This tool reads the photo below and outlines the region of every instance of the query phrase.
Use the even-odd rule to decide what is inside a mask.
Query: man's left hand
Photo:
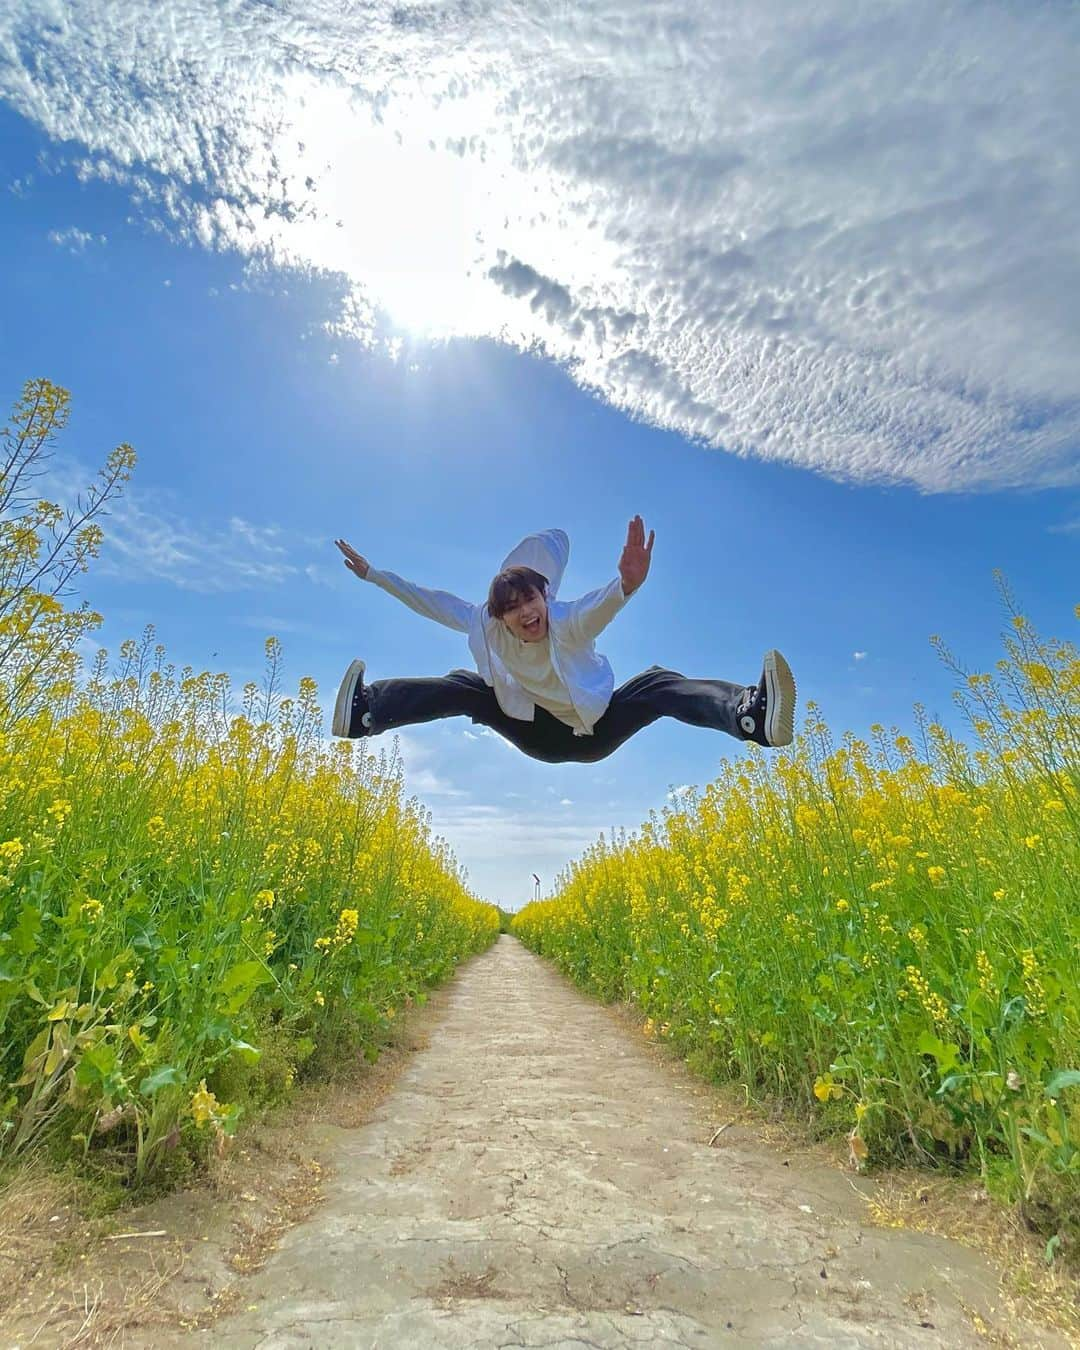
[[[619,570],[624,595],[628,596],[641,586],[648,574],[655,535],[655,531],[650,531],[647,544],[645,540],[645,529],[642,519],[638,514],[629,523],[626,543],[619,562]]]

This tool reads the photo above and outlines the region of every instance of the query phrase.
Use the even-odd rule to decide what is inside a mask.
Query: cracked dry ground
[[[660,1057],[612,1013],[575,992],[558,973],[506,936],[462,970],[446,994],[443,1017],[370,1121],[354,1131],[326,1128],[334,1165],[324,1201],[313,1217],[291,1231],[265,1267],[244,1284],[244,1311],[207,1331],[153,1343],[289,1350],[301,1347],[456,1347],[963,1346],[1019,1341],[1033,1347],[1065,1345],[1056,1335],[1012,1323],[1000,1309],[997,1275],[977,1254],[934,1236],[869,1227],[855,1185],[836,1170],[782,1157],[741,1130],[730,1130],[709,1148],[709,1089]]]

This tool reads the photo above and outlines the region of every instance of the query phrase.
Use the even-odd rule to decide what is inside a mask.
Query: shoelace
[[[737,706],[736,713],[740,729],[745,737],[752,737],[759,731],[758,715],[763,719],[761,725],[764,726],[764,718],[767,700],[765,690],[753,686],[746,689],[743,701]],[[760,693],[760,706],[758,712],[751,712],[752,706]]]

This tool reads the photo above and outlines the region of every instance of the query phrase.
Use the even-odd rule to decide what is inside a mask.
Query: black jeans
[[[692,725],[723,731],[743,740],[735,711],[747,687],[716,680],[691,679],[654,665],[616,689],[604,715],[595,724],[592,735],[582,736],[539,706],[532,722],[509,717],[499,707],[494,692],[477,673],[459,668],[442,677],[387,679],[366,685],[374,735],[408,725],[463,715],[499,733],[528,756],[549,763],[576,762],[592,763],[607,757],[633,734],[666,715]]]

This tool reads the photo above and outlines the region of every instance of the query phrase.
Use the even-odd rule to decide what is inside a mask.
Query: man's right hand
[[[333,541],[344,556],[344,564],[347,569],[362,579],[367,577],[370,565],[367,559],[354,550],[347,542],[341,539]]]

